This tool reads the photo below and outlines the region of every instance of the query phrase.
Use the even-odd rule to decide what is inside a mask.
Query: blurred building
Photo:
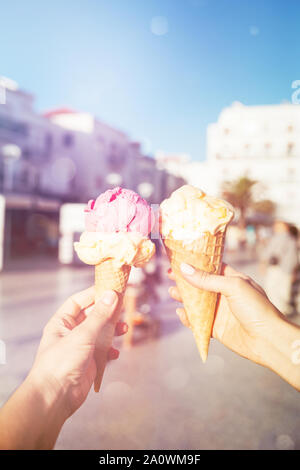
[[[155,157],[157,161],[158,167],[167,171],[170,173],[179,177],[185,174],[188,169],[191,162],[191,157],[187,154],[172,154],[166,153],[160,150],[155,153]]]
[[[108,188],[119,185],[136,190],[151,203],[159,203],[182,183],[182,179],[164,169],[159,168],[155,159],[143,154],[140,143],[132,141],[125,133],[102,122],[89,113],[79,112],[64,108],[52,110],[41,115],[34,108],[34,99],[32,95],[18,88],[17,84],[11,80],[0,77],[0,194],[4,195],[5,224],[0,229],[0,241],[4,240],[6,258],[33,253],[56,252],[58,244],[58,229],[59,209],[63,203],[80,203],[96,197]]]
[[[18,85],[10,80],[0,78],[1,91],[0,118],[0,193],[2,193],[2,202],[1,207],[3,223],[0,227],[0,259],[5,262],[9,259],[46,251],[50,253],[55,250],[60,199],[62,192],[59,187],[57,191],[49,193],[43,185],[42,175],[51,159],[54,159],[54,139],[60,138],[57,134],[58,130],[46,119],[38,114],[34,109],[32,95],[18,88]]]
[[[215,187],[215,191],[220,191],[223,182],[232,180],[241,176],[246,176],[262,183],[261,196],[269,199],[277,204],[277,216],[300,225],[300,214],[299,210],[300,198],[300,106],[286,103],[278,105],[256,106],[245,106],[240,103],[235,103],[222,111],[217,122],[208,126],[207,133],[207,155],[206,168],[208,176]]]
[[[163,169],[177,178],[181,178],[181,184],[187,183],[197,187],[209,193],[213,194],[216,190],[216,186],[209,167],[206,162],[192,161],[190,156],[187,154],[168,154],[161,151],[158,151],[155,156],[159,168]],[[175,186],[172,191],[176,189]]]
[[[65,161],[71,161],[73,166],[73,172],[71,181],[72,188],[76,188],[76,200],[83,202],[95,197],[101,192],[112,186],[119,185],[125,185],[129,183],[130,177],[134,167],[133,161],[137,154],[132,149],[129,140],[125,134],[99,121],[92,114],[66,109],[57,109],[43,114],[53,126],[54,125],[64,133],[64,138],[67,149],[64,155]],[[57,183],[56,179],[47,182],[55,187]],[[72,194],[72,190],[68,190],[67,192],[69,199]],[[50,172],[52,163],[49,162]]]
[[[223,182],[246,176],[260,182],[258,198],[269,199],[276,203],[278,217],[300,225],[300,213],[298,209],[300,202],[300,106],[287,103],[278,105],[258,106],[245,106],[240,103],[233,103],[230,107],[226,108],[221,112],[217,122],[208,126],[207,133],[207,158],[204,162],[191,161],[186,154],[171,155],[158,151],[156,157],[159,167],[177,176],[182,176],[188,183],[196,186],[211,194],[221,194]]]
[[[44,114],[52,123],[69,132],[72,143],[69,154],[65,155],[65,159],[71,159],[75,166],[71,186],[77,188],[79,201],[86,201],[97,196],[101,192],[113,186],[120,185],[137,191],[151,203],[158,203],[170,193],[175,187],[180,185],[182,179],[159,167],[155,159],[143,154],[140,143],[131,140],[127,135],[119,130],[109,126],[88,113],[77,112],[66,109],[59,109]]]

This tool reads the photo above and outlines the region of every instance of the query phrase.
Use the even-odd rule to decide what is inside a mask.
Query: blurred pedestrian
[[[292,278],[291,299],[291,313],[294,314],[300,313],[300,276],[299,253],[299,232],[296,226],[292,224],[289,224],[289,232],[292,238],[295,240],[297,248],[297,264],[294,271]]]
[[[285,316],[292,313],[291,303],[292,285],[296,268],[298,264],[298,255],[297,242],[294,236],[291,235],[290,228],[286,222],[277,220],[273,226],[273,234],[265,248],[263,255],[263,260],[266,267],[265,289],[270,300]]]
[[[161,273],[160,264],[157,259],[158,258],[154,257],[143,267],[143,271],[145,276],[144,281],[145,289],[147,293],[148,301],[153,302],[159,302],[160,298],[157,292],[157,288],[163,281],[161,277]]]
[[[257,240],[256,231],[254,226],[252,225],[248,225],[246,228],[246,234],[247,246],[251,255],[251,256],[255,256],[256,252],[256,248],[257,244],[256,245]]]
[[[245,227],[238,226],[238,231],[239,229],[238,236],[239,250],[244,252],[247,246],[247,242],[246,229]]]
[[[240,229],[235,225],[230,225],[227,230],[226,237],[226,250],[231,253],[234,253],[238,251],[239,245]]]
[[[138,312],[137,311],[138,299],[141,292],[142,286],[145,276],[142,268],[137,268],[133,266],[131,269],[127,287],[124,298],[124,320],[128,325],[128,334],[125,341],[124,337],[124,347],[128,348],[132,347],[133,343],[133,339],[134,325],[135,317]]]

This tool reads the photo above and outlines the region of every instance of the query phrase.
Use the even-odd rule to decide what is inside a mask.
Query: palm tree
[[[239,209],[239,224],[242,228],[246,228],[246,217],[249,212],[271,216],[273,215],[275,209],[275,205],[272,201],[265,199],[256,201],[254,189],[257,189],[259,184],[256,180],[249,179],[249,178],[245,176],[236,180],[227,182],[224,183],[222,193],[224,198],[236,208]]]

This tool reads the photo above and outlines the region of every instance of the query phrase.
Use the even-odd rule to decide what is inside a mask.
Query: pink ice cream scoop
[[[154,215],[152,210],[148,203],[136,193],[132,190],[124,189],[119,186],[111,190],[108,190],[102,194],[95,200],[90,200],[85,209],[86,214],[85,218],[86,230],[93,232],[137,232],[145,236],[149,234],[154,224]]]

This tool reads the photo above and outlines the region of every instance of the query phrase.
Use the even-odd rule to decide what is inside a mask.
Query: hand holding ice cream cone
[[[198,289],[186,281],[182,275],[180,267],[182,263],[187,263],[198,269],[212,273],[220,273],[225,239],[226,227],[233,217],[233,209],[229,204],[222,200],[210,197],[200,190],[187,185],[180,188],[161,204],[161,213],[160,230],[176,281],[177,286],[203,362],[206,361],[213,323],[217,297],[216,293]]]
[[[122,307],[123,299],[130,271],[132,266],[141,267],[152,257],[155,251],[155,246],[148,237],[154,222],[154,216],[148,203],[133,191],[117,187],[102,194],[95,200],[89,201],[86,210],[86,231],[81,234],[80,241],[74,244],[75,249],[80,259],[87,264],[95,265],[95,296],[96,302],[105,290],[113,290],[117,293],[119,298],[117,310],[119,316]],[[106,362],[105,352],[99,341],[99,346],[96,351],[97,375],[95,382],[95,391],[99,391]],[[113,332],[110,336],[112,342]]]

